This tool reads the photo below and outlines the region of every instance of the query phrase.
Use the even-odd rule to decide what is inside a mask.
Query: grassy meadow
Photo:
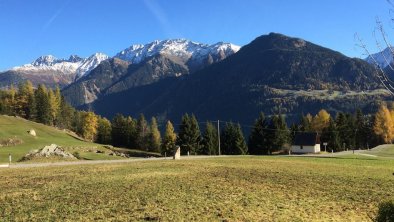
[[[360,157],[346,158],[260,157],[243,156],[201,159],[146,161],[117,164],[15,169],[0,169],[0,216],[3,221],[125,221],[252,221],[371,221],[375,216],[378,204],[382,201],[394,198],[394,160]]]
[[[107,153],[110,151],[101,145],[84,141],[72,136],[66,132],[52,127],[30,121],[20,118],[8,116],[0,115],[0,141],[12,138],[12,139],[16,138],[22,141],[22,143],[14,146],[4,146],[0,147],[0,163],[8,163],[8,155],[11,154],[14,162],[19,160],[31,150],[40,149],[51,144],[56,144],[63,147],[67,151],[71,153],[78,152],[81,158],[89,160],[114,159],[122,159],[122,157],[117,156],[113,156],[92,152],[92,150],[100,150]],[[35,129],[37,136],[35,137],[28,135],[28,130]],[[53,159],[53,161],[58,161],[62,159]],[[40,161],[46,161],[45,159]]]

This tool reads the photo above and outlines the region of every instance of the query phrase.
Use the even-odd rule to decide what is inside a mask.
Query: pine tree
[[[8,108],[9,115],[16,115],[16,90],[13,84],[12,83],[8,91],[8,97],[6,101]]]
[[[26,89],[28,97],[27,99],[27,103],[26,118],[34,121],[36,118],[36,113],[37,115],[36,108],[36,102],[34,92],[33,84],[29,81],[27,81],[26,84]]]
[[[247,154],[247,147],[241,128],[239,124],[235,124],[230,122],[231,123],[226,123],[225,127],[221,133],[221,145],[223,152],[223,154],[230,155],[242,155]]]
[[[144,150],[148,151],[149,147],[148,139],[149,135],[149,129],[148,124],[143,114],[140,114],[140,115],[137,121],[137,144],[138,148]]]
[[[75,111],[75,109],[69,104],[65,101],[64,97],[61,97],[60,103],[59,114],[59,115],[57,119],[57,126],[60,128],[66,129],[70,129],[72,128]]]
[[[349,146],[347,146],[351,149],[355,149],[356,145],[356,128],[355,117],[351,113],[347,113],[346,115],[347,123],[347,132],[346,137],[347,135],[347,144],[349,144]]]
[[[174,131],[174,128],[171,122],[169,121],[167,121],[165,132],[165,133],[161,147],[161,153],[164,155],[168,155],[172,154],[173,150],[174,150],[177,136],[176,135]]]
[[[276,152],[281,150],[284,146],[285,144],[289,143],[290,135],[284,117],[281,115],[273,115],[271,118],[269,126],[268,138],[267,140],[268,154],[272,154],[272,152]]]
[[[313,119],[312,115],[308,113],[306,116],[302,116],[300,126],[300,130],[304,132],[308,132],[312,131],[312,123]]]
[[[110,144],[111,142],[111,133],[112,129],[111,127],[111,123],[108,119],[99,117],[101,118],[98,118],[98,122],[97,135],[96,142],[103,144]]]
[[[137,128],[137,121],[131,117],[129,115],[126,119],[125,117],[125,129],[124,134],[126,143],[126,147],[131,148],[138,148],[137,139],[138,135]]]
[[[340,112],[339,112],[336,117],[335,122],[339,137],[340,146],[338,149],[338,151],[342,151],[346,149],[346,132],[348,129],[346,125],[347,125],[346,115],[344,113]]]
[[[18,92],[16,93],[15,106],[15,111],[17,115],[23,118],[26,118],[27,120],[28,107],[28,103],[29,93],[27,87],[27,83],[20,83],[18,86]]]
[[[201,154],[208,155],[218,155],[218,135],[217,130],[214,125],[210,122],[206,122],[206,127],[203,135],[202,146]]]
[[[127,133],[127,120],[124,116],[120,114],[116,114],[111,123],[112,127],[112,137],[111,135],[113,145],[119,147],[127,147],[129,144]]]
[[[83,131],[82,127],[83,121],[83,113],[85,113],[80,111],[74,110],[73,112],[72,127],[72,131],[76,132],[79,135],[83,135]]]
[[[259,117],[255,122],[250,134],[248,143],[249,153],[253,155],[257,155],[268,154],[267,138],[268,136],[267,127],[268,129],[268,123],[265,117],[264,113],[260,113]]]
[[[49,124],[53,126],[56,119],[56,116],[58,112],[56,105],[56,101],[54,93],[52,89],[48,89],[48,98],[49,104],[50,122]]]
[[[299,126],[297,124],[293,123],[292,123],[289,130],[290,130],[290,139],[289,143],[290,141],[293,145],[293,141],[294,143],[296,132],[297,134],[300,130],[301,131]]]
[[[324,144],[322,143],[327,142],[327,151],[333,150],[333,151],[337,152],[340,148],[340,143],[339,134],[336,127],[335,122],[331,117],[329,120],[328,126],[327,127],[323,129],[321,137],[321,144]]]
[[[47,90],[45,86],[41,84],[40,84],[35,92],[36,109],[37,115],[37,121],[44,124],[49,125],[51,124],[51,120],[50,105]]]
[[[149,133],[149,151],[156,152],[160,152],[161,141],[161,137],[157,122],[155,117],[152,117],[151,122]]]
[[[191,154],[197,154],[199,151],[200,139],[201,137],[199,127],[197,120],[193,114],[191,117],[187,114],[185,114],[182,118],[182,122],[179,128],[179,133],[177,141],[177,143],[181,148],[182,153],[186,154],[188,152]]]
[[[366,149],[366,146],[368,142],[368,133],[367,121],[362,112],[360,109],[357,109],[355,116],[355,127],[356,131],[355,138],[355,144],[356,148],[362,149]]]

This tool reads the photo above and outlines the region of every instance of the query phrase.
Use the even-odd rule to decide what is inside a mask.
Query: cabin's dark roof
[[[313,146],[317,144],[320,144],[320,135],[319,137],[318,133],[308,132],[300,132],[295,134],[295,137],[293,145],[298,145]]]

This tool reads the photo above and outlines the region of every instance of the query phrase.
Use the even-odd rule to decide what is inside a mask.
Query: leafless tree
[[[373,33],[375,40],[376,45],[379,51],[380,51],[379,55],[383,58],[388,68],[394,72],[394,66],[391,62],[394,55],[394,49],[388,40],[388,37],[383,25],[379,18],[376,18],[376,27]],[[355,37],[358,43],[357,45],[364,50],[364,54],[370,59],[371,59],[374,66],[377,72],[379,80],[386,89],[394,96],[394,83],[387,75],[384,69],[386,67],[382,67],[377,60],[377,58],[373,55],[365,44],[361,37],[356,32]],[[393,0],[386,0],[390,7],[390,16],[394,11],[394,5]],[[390,54],[391,58],[388,57],[384,52],[386,48],[389,49]],[[391,16],[391,21],[394,25],[394,16]]]

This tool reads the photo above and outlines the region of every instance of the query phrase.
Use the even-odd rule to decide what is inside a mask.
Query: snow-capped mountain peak
[[[48,55],[44,56],[41,56],[38,58],[32,63],[30,63],[34,66],[50,66],[55,63],[58,59],[52,55]]]
[[[106,55],[102,53],[95,53],[89,57],[83,60],[82,60],[80,65],[76,71],[76,79],[78,79],[87,74],[91,72],[90,71],[97,67],[102,61],[109,59],[109,56]]]
[[[71,55],[67,61],[69,62],[73,62],[74,63],[79,62],[83,60],[83,58],[82,58],[77,55]]]
[[[53,75],[54,74],[65,76],[71,76],[67,79],[79,78],[89,73],[93,69],[98,66],[101,62],[109,58],[108,56],[102,53],[96,53],[87,58],[82,58],[76,55],[72,55],[67,59],[59,59],[52,55],[41,56],[32,63],[17,67],[12,68],[11,70],[19,72],[27,72],[31,74],[42,75],[49,74]]]
[[[140,62],[144,60],[148,57],[153,56],[159,54],[165,54],[173,56],[179,57],[186,61],[191,59],[192,60],[198,60],[202,59],[210,54],[216,54],[222,52],[227,56],[236,53],[241,47],[234,45],[230,43],[224,43],[220,42],[212,45],[204,44],[191,41],[184,39],[171,39],[169,40],[156,40],[150,43],[143,45],[139,44],[133,45],[126,49],[118,53],[115,57],[124,60],[128,61],[135,64]]]

